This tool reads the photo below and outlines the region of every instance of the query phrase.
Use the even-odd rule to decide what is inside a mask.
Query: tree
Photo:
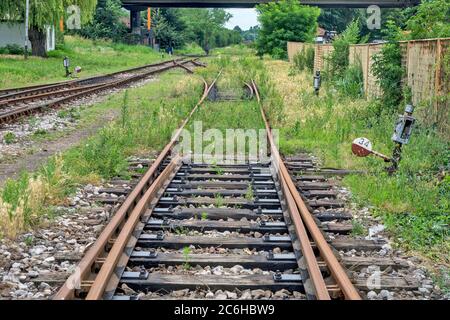
[[[172,18],[171,23],[167,19],[163,12],[158,9],[154,12],[153,17],[152,27],[154,32],[154,36],[156,40],[159,44],[161,48],[166,48],[170,46],[179,47],[184,44],[184,38],[182,33],[178,30],[176,30],[174,17],[172,15],[171,18]]]
[[[91,20],[98,0],[30,0],[29,21],[29,39],[32,45],[32,54],[35,55],[45,57],[47,54],[45,46],[46,40],[46,35],[45,30],[46,26],[56,26],[62,17],[67,15],[66,8],[74,4],[80,8],[80,14],[81,22],[85,23]],[[25,20],[25,1],[11,0],[0,0],[0,19],[10,21]]]
[[[222,35],[216,35],[225,32],[224,24],[233,16],[224,10],[215,8],[216,9],[185,9],[183,12],[183,19],[187,26],[186,31],[186,35],[187,39],[197,42],[205,51],[214,46],[221,36]]]
[[[250,27],[249,30],[242,31],[241,33],[243,40],[248,41],[255,41],[259,32],[260,28],[259,26],[252,26],[254,27]]]
[[[156,10],[160,13],[159,14],[163,16],[168,23],[175,31],[179,32],[183,32],[186,28],[187,26],[185,22],[182,17],[182,9],[176,8],[160,8]]]
[[[258,54],[261,55],[267,53],[279,58],[285,57],[287,49],[287,41],[297,41],[304,42],[313,41],[317,27],[317,20],[320,13],[320,8],[308,6],[303,6],[299,4],[298,0],[284,0],[276,2],[271,2],[266,4],[258,5],[256,10],[259,14],[258,19],[261,25],[256,44]]]
[[[330,30],[336,31],[339,33],[343,32],[350,23],[354,20],[360,18],[360,19],[364,18],[363,14],[360,9],[346,8],[338,8],[334,9],[326,8],[321,10],[321,14],[318,18],[318,24],[326,30],[332,31]]]
[[[88,24],[82,27],[82,29],[76,32],[84,37],[93,39],[104,38],[108,38],[117,41],[122,41],[125,37],[127,33],[127,27],[119,20],[125,13],[121,7],[121,0],[99,0],[97,6],[93,20]]]
[[[450,0],[423,0],[417,9],[417,13],[410,18],[407,22],[407,29],[411,31],[410,35],[412,39],[420,39],[442,37],[450,37]]]
[[[238,32],[241,33],[242,31],[242,30],[237,24],[233,29],[233,30]]]

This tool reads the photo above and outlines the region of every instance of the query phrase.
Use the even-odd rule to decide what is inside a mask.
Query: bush
[[[273,48],[271,52],[271,56],[275,59],[286,59],[287,55],[286,51],[282,48],[278,47],[277,48]]]
[[[335,85],[336,89],[343,95],[348,96],[352,98],[360,98],[364,96],[364,78],[361,64],[359,60],[357,60],[357,64],[349,66],[345,71],[343,77],[336,80]]]
[[[4,135],[3,140],[5,144],[11,144],[15,142],[16,141],[16,137],[14,133],[12,132],[8,132]]]
[[[315,51],[313,47],[304,47],[302,51],[295,54],[293,58],[294,65],[297,70],[302,71],[306,69],[313,73],[314,69],[314,61]]]
[[[5,54],[20,55],[24,53],[24,49],[19,45],[15,44],[9,44],[4,47],[0,48],[0,54]]]
[[[349,48],[351,44],[357,44],[359,37],[359,20],[353,20],[347,27],[344,32],[337,37],[333,42],[333,47],[334,49],[329,58],[329,65],[331,78],[335,79],[343,77],[349,64]]]
[[[108,0],[104,1],[98,2],[93,21],[86,25],[80,30],[75,32],[84,37],[92,39],[111,39],[117,42],[123,41],[134,44],[133,42],[127,42],[127,28],[120,20],[120,18],[123,14],[121,7],[121,1],[117,0]]]
[[[393,112],[397,111],[397,108],[402,99],[402,83],[401,83],[404,72],[401,62],[402,55],[401,54],[400,44],[397,42],[400,40],[401,30],[395,25],[393,21],[388,21],[387,28],[385,32],[386,38],[389,42],[383,46],[380,52],[373,57],[372,73],[377,77],[377,84],[382,88],[382,94],[381,101],[384,107]]]
[[[259,14],[258,19],[261,25],[256,44],[258,55],[269,54],[277,58],[282,58],[286,57],[287,45],[287,41],[294,41],[307,42],[313,40],[317,27],[317,20],[320,13],[320,9],[314,7],[304,6],[300,5],[298,1],[290,0],[281,0],[283,1],[271,2],[266,4],[258,5],[257,10]]]

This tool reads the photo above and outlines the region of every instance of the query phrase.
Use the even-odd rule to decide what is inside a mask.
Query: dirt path
[[[58,152],[62,152],[78,144],[83,140],[95,134],[100,129],[116,118],[118,114],[118,110],[109,110],[107,114],[100,115],[98,119],[92,123],[81,128],[76,128],[69,132],[64,136],[56,140],[39,142],[32,147],[38,151],[31,154],[22,154],[20,158],[10,161],[7,163],[0,163],[0,187],[2,187],[8,178],[17,178],[23,170],[32,171],[37,169],[46,162],[48,158]]]

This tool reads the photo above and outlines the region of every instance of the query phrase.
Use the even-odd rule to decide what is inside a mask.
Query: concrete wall
[[[22,47],[24,46],[25,30],[23,23],[12,23],[0,22],[0,47],[3,47],[9,44],[16,44]],[[51,51],[55,49],[55,31],[54,27],[47,27],[47,51]],[[31,44],[28,40],[28,47],[31,48]]]

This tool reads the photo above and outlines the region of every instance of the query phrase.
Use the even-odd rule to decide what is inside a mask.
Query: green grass
[[[249,183],[246,191],[245,198],[245,199],[249,201],[253,201],[254,199],[254,194],[253,189],[251,184]]]
[[[181,55],[182,54],[191,54],[204,55],[205,53],[203,49],[196,43],[189,43],[191,44],[186,44],[183,48],[175,50],[175,54]]]
[[[23,173],[19,179],[7,181],[5,186],[0,192],[0,235],[13,237],[19,232],[38,224],[45,217],[49,217],[53,212],[50,208],[55,205],[63,204],[77,185],[88,183],[97,183],[102,179],[108,179],[115,176],[127,177],[127,157],[131,155],[146,154],[150,151],[161,149],[169,140],[172,134],[199,99],[202,91],[202,86],[198,76],[187,76],[183,70],[172,70],[160,75],[158,80],[149,83],[142,87],[129,89],[124,92],[110,95],[107,100],[91,107],[66,110],[59,113],[60,117],[74,116],[79,118],[78,129],[95,121],[102,113],[115,112],[119,114],[118,120],[105,125],[91,138],[81,141],[79,146],[68,149],[62,154],[52,158],[40,169],[33,173]],[[253,106],[231,105],[222,110],[220,128],[224,129],[229,127],[228,116],[234,113],[234,127],[242,128],[253,127],[248,124],[254,122],[255,103]],[[196,119],[205,121],[205,128],[216,127],[217,121],[216,112],[224,106],[220,103],[208,103],[201,107],[195,115]],[[59,133],[38,132],[31,138],[37,141],[51,140],[60,137]],[[206,70],[201,73],[209,78],[213,78],[221,66],[214,64]],[[99,48],[90,48],[88,43],[82,42],[78,46],[86,45],[84,51],[95,51]],[[121,50],[128,50],[125,45]],[[236,113],[243,113],[240,118]],[[236,73],[240,68],[234,68]],[[31,123],[37,119],[30,119]],[[239,81],[239,86],[243,84]]]
[[[251,129],[255,129],[257,135],[259,129],[263,129],[264,125],[260,115],[259,106],[256,100],[222,101],[207,101],[200,107],[200,112],[196,113],[188,124],[187,129],[190,133],[194,132],[195,124],[201,122],[201,128],[203,133],[210,129],[215,129],[219,130],[223,139],[227,139],[227,129],[241,129],[241,133],[245,134],[245,130]],[[242,96],[244,83],[260,77],[260,70],[262,70],[262,62],[248,54],[252,53],[247,50],[243,57],[236,57],[231,55],[221,56],[217,56],[210,58],[208,68],[200,70],[201,74],[211,82],[220,70],[223,70],[221,76],[218,80],[217,85],[219,92],[233,93],[238,98]],[[225,154],[229,152],[224,145],[224,150],[206,149],[212,146],[216,139],[214,135],[210,140],[203,139],[203,149],[211,152],[213,156],[219,155],[218,160],[222,160],[220,150]],[[233,153],[236,153],[237,149],[238,143],[245,143],[245,149],[247,153],[250,146],[250,139],[246,138],[245,141],[238,141],[235,137],[235,149]],[[223,174],[223,170],[219,167],[215,166],[216,174]],[[233,50],[232,47],[227,50]],[[222,49],[223,52],[228,49]],[[237,131],[232,132],[237,134]]]
[[[57,116],[60,118],[69,118],[74,120],[78,120],[81,118],[80,109],[78,108],[69,108],[71,109],[62,110],[57,113]]]
[[[222,195],[220,193],[216,193],[214,196],[215,202],[215,206],[218,208],[222,207],[224,204],[224,199]]]
[[[26,62],[22,56],[0,55],[0,88],[4,88],[17,87],[43,83],[67,80],[63,66],[63,58],[66,56],[70,58],[71,70],[76,66],[80,66],[82,70],[80,77],[85,77],[117,71],[133,67],[156,62],[162,60],[161,54],[154,51],[151,48],[143,46],[136,46],[113,43],[109,41],[101,40],[94,41],[74,36],[66,36],[64,44],[57,46],[57,50],[49,52],[49,58],[30,57]]]
[[[352,222],[352,235],[356,236],[360,236],[366,234],[366,231],[362,223],[359,221],[355,219],[353,219]]]
[[[67,158],[71,165],[67,168],[75,174],[84,176],[94,173],[106,178],[124,174],[127,166],[126,157],[134,154],[162,148],[169,140],[173,131],[192,108],[201,92],[200,82],[194,81],[183,89],[197,94],[187,95],[172,97],[178,94],[170,86],[173,80],[180,80],[180,76],[172,77],[163,76],[162,80],[137,89],[131,89],[119,95],[114,96],[108,103],[117,106],[122,112],[119,120],[104,128],[93,138],[80,147],[68,152]],[[126,102],[127,108],[123,108],[124,102],[124,95],[128,95]],[[149,99],[149,92],[157,94]],[[177,75],[184,74],[178,70]]]
[[[191,256],[192,251],[190,247],[186,246],[187,247],[183,247],[182,254],[183,252],[183,258],[184,260],[183,267],[185,270],[189,270],[191,267],[190,262],[189,264],[190,258],[190,254]]]
[[[161,149],[169,140],[175,130],[197,102],[202,92],[203,87],[198,75],[189,76],[182,70],[178,69],[166,72],[160,75],[158,80],[149,83],[142,87],[129,89],[124,92],[110,95],[107,100],[91,107],[74,110],[61,111],[58,116],[65,117],[74,115],[79,118],[78,128],[85,126],[97,120],[101,114],[113,111],[119,113],[118,119],[106,125],[91,138],[81,141],[80,145],[69,149],[62,154],[52,158],[39,171],[32,173],[23,173],[20,179],[7,181],[5,186],[0,192],[0,235],[13,237],[19,232],[38,224],[42,219],[52,214],[51,206],[63,203],[76,186],[85,183],[97,183],[102,179],[109,179],[115,176],[128,177],[127,170],[128,164],[126,160],[129,155],[146,154],[150,151]],[[38,132],[31,138],[37,141],[57,139],[61,134],[57,133]],[[215,76],[218,66],[214,65],[201,73],[210,78]],[[203,106],[196,115],[206,113],[199,118],[211,117],[210,111]],[[87,46],[86,50],[96,50]],[[213,124],[212,117],[208,123]],[[37,121],[32,118],[30,122]]]
[[[8,132],[3,136],[3,140],[5,144],[11,144],[15,142],[16,141],[16,137],[14,133],[12,132]]]
[[[81,142],[79,146],[70,149],[62,154],[52,158],[40,169],[34,173],[23,173],[19,179],[7,181],[0,193],[0,236],[14,236],[19,232],[38,224],[42,219],[52,213],[49,206],[63,204],[77,185],[85,183],[97,183],[102,179],[107,179],[117,175],[126,177],[128,165],[126,159],[130,155],[145,154],[149,151],[161,149],[169,140],[173,131],[187,115],[199,98],[202,91],[201,83],[198,78],[186,76],[183,70],[172,70],[161,75],[157,81],[151,82],[143,86],[112,95],[104,102],[80,111],[81,124],[95,121],[95,115],[113,110],[122,111],[124,102],[126,103],[127,122],[123,122],[122,117],[108,124],[92,137]]]

